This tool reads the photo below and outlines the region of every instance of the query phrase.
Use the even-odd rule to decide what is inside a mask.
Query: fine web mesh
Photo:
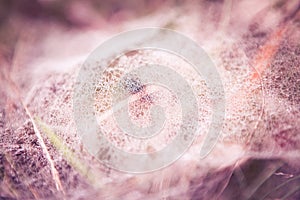
[[[299,68],[300,53],[299,40],[299,13],[289,18],[297,7],[292,1],[278,1],[274,2],[252,1],[208,1],[193,4],[176,1],[170,11],[169,5],[138,19],[120,22],[120,15],[105,24],[95,25],[102,30],[73,29],[65,28],[62,24],[34,22],[28,24],[28,18],[22,20],[15,16],[11,20],[14,26],[6,25],[11,29],[0,29],[1,39],[5,40],[0,46],[0,97],[0,199],[95,199],[257,199],[299,199],[299,184],[300,113]],[[205,81],[193,71],[185,61],[167,52],[146,50],[131,52],[125,52],[108,67],[102,78],[96,77],[94,108],[99,118],[99,124],[105,131],[105,135],[112,144],[128,152],[151,152],[164,148],[176,135],[176,129],[180,124],[180,110],[178,99],[172,93],[157,87],[149,88],[153,92],[153,96],[146,96],[142,102],[138,100],[142,89],[137,76],[137,82],[130,81],[123,83],[132,97],[132,104],[128,107],[134,123],[146,126],[151,120],[148,111],[154,102],[174,108],[170,111],[170,122],[165,133],[157,136],[155,140],[141,142],[127,136],[120,131],[107,111],[111,110],[111,84],[129,70],[150,62],[154,62],[170,66],[177,70],[192,87],[197,97],[200,129],[192,147],[175,163],[169,167],[152,173],[138,175],[122,173],[103,165],[90,155],[82,144],[78,135],[73,117],[72,97],[77,75],[82,62],[93,48],[117,32],[143,26],[153,25],[177,30],[191,37],[205,49],[216,65],[224,85],[226,101],[226,115],[222,131],[216,146],[209,156],[201,161],[197,156],[202,142],[205,138],[210,121],[211,105]],[[264,46],[279,27],[287,27],[274,54],[263,70],[259,69],[259,78],[251,78],[255,70],[255,60],[258,54],[262,54]],[[34,129],[34,122],[40,131],[50,157],[46,156]],[[58,178],[53,177],[49,160],[53,161]],[[6,31],[20,26],[16,39],[12,31]],[[172,117],[173,110],[179,114]],[[28,116],[27,108],[33,118]],[[5,45],[12,45],[11,50]],[[57,187],[59,181],[62,187]]]

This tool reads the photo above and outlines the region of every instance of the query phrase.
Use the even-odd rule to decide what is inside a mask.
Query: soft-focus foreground
[[[218,199],[222,200],[241,199],[288,199],[295,200],[300,199],[300,25],[300,1],[217,0],[187,1],[104,1],[80,0],[66,1],[32,0],[16,1],[1,1],[0,10],[0,172],[0,199],[126,199],[130,200],[141,199]],[[108,168],[87,152],[79,137],[73,115],[73,91],[76,78],[82,64],[90,53],[99,45],[117,33],[143,27],[158,27],[171,29],[184,34],[199,44],[207,53],[215,64],[221,77],[225,92],[226,108],[224,123],[215,148],[203,160],[198,156],[210,123],[212,99],[209,98],[207,85],[204,80],[188,67],[188,63],[167,52],[150,50],[126,52],[113,61],[95,87],[95,101],[94,106],[98,124],[104,131],[104,136],[115,146],[125,151],[147,153],[159,150],[169,144],[176,135],[181,109],[175,96],[167,90],[153,86],[139,86],[136,82],[124,83],[131,95],[128,109],[132,122],[145,126],[152,122],[148,111],[153,104],[160,104],[165,108],[167,121],[160,135],[142,142],[122,133],[115,122],[111,112],[112,106],[110,100],[114,89],[111,85],[127,71],[152,61],[173,68],[190,84],[197,98],[199,118],[199,128],[196,139],[184,155],[170,166],[153,172],[137,174],[126,173]]]

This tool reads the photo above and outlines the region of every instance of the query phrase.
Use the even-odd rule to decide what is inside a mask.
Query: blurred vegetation
[[[91,12],[97,12],[106,19],[110,19],[113,15],[121,11],[130,12],[134,16],[138,17],[138,16],[147,14],[154,10],[161,4],[165,2],[165,0],[161,1],[157,0],[138,0],[140,1],[124,0],[121,1],[117,0],[111,0],[107,1],[99,0],[62,0],[64,1],[56,0],[0,0],[0,27],[4,24],[7,19],[13,15],[18,15],[22,17],[34,20],[46,20],[55,21],[67,25],[80,26],[86,24],[80,24],[80,22],[75,20],[70,17],[70,8],[76,4],[84,5],[91,9]]]
[[[117,23],[149,14],[155,11],[162,3],[170,1],[162,0],[138,0],[140,1],[124,0],[121,1],[117,0],[0,0],[0,62],[3,65],[10,65],[14,54],[16,42],[18,41],[20,31],[21,31],[25,28],[34,28],[36,23],[48,25],[53,24],[66,28],[78,29],[92,27],[95,23],[99,26],[103,21],[107,24]],[[177,3],[179,2],[171,0],[171,2]]]

